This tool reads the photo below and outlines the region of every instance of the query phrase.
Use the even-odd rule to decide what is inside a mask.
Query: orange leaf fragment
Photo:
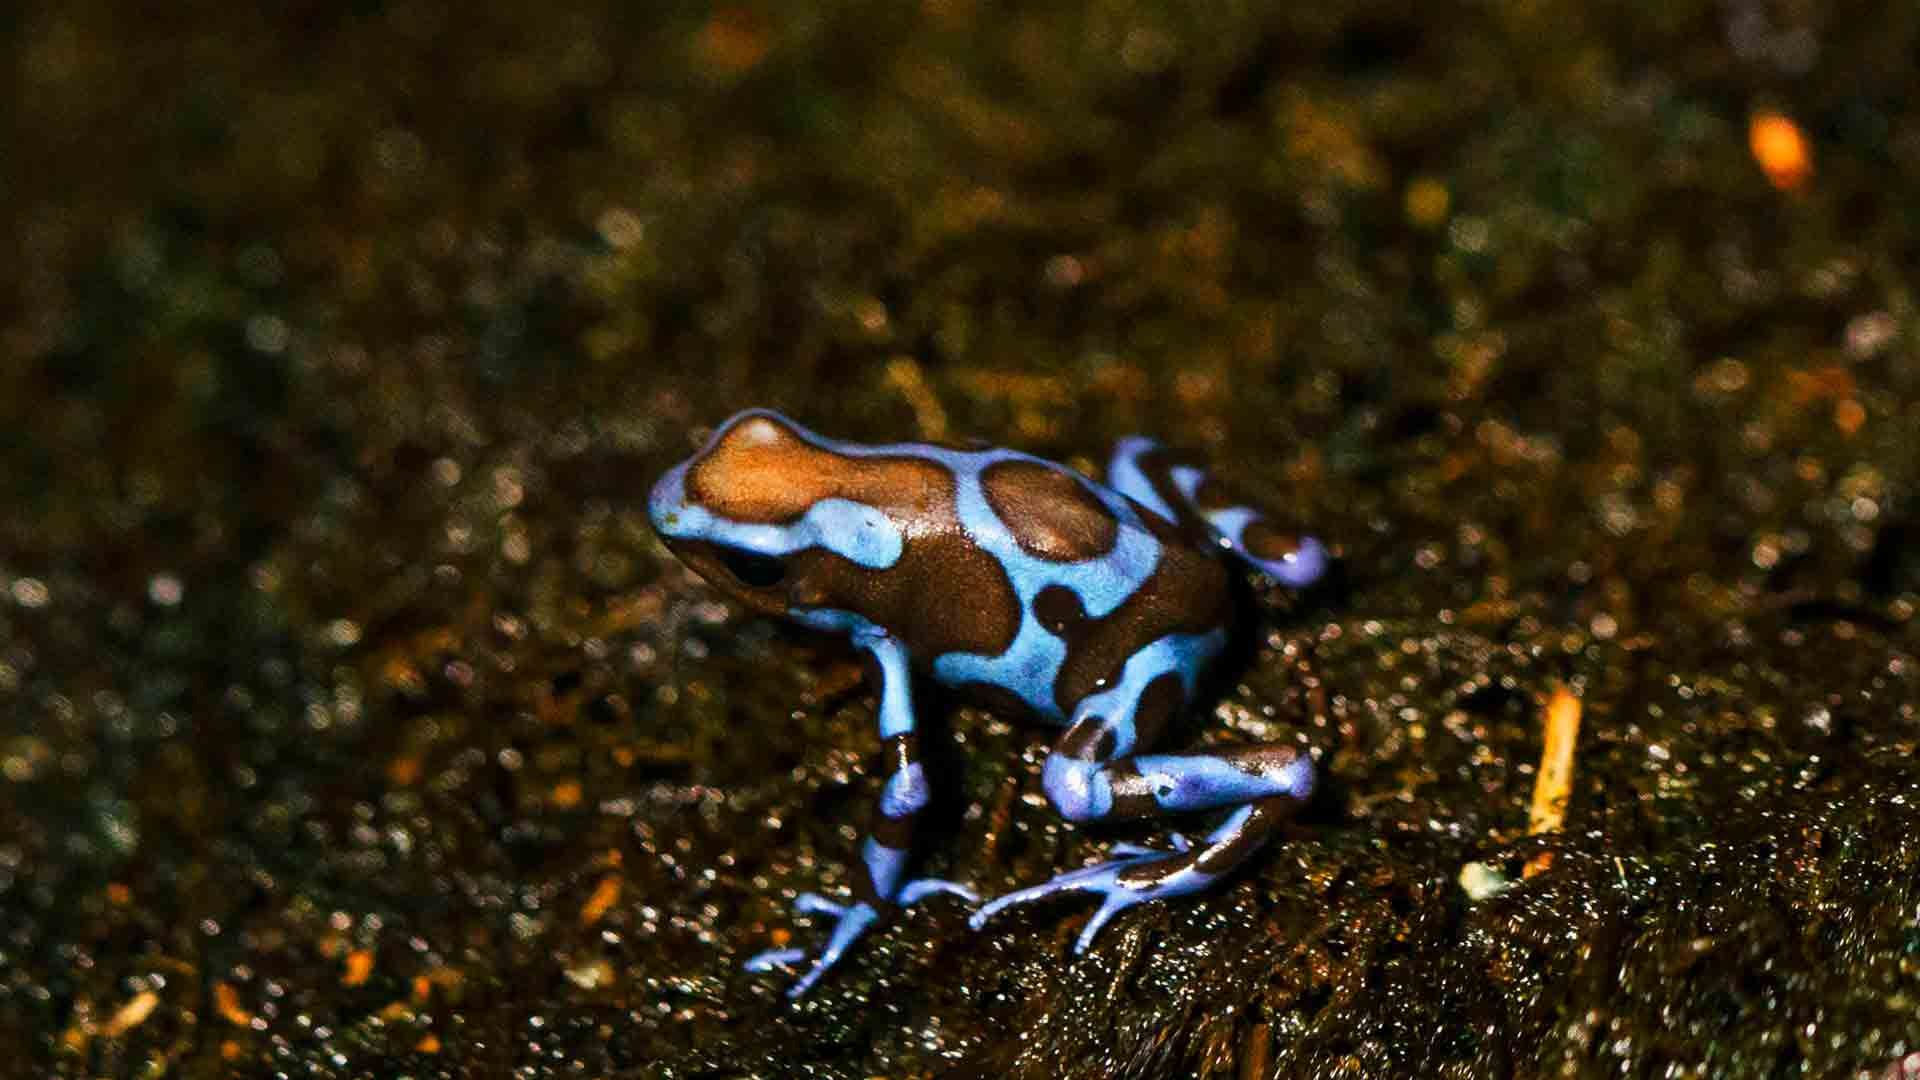
[[[237,992],[232,985],[225,982],[218,982],[214,988],[214,997],[216,1010],[221,1017],[234,1026],[245,1027],[250,1025],[253,1018],[252,1014],[241,1006]]]
[[[144,991],[133,998],[113,1015],[104,1026],[102,1030],[108,1037],[116,1037],[143,1023],[152,1013],[160,1001],[158,994],[151,991]]]
[[[346,970],[341,980],[342,984],[350,987],[362,985],[367,981],[373,971],[375,956],[371,949],[355,949],[348,953],[346,960]]]
[[[581,918],[584,925],[590,926],[598,922],[618,899],[621,893],[621,881],[616,875],[608,874],[602,878],[589,898],[581,908]]]
[[[1752,155],[1773,186],[1782,191],[1798,191],[1812,175],[1813,167],[1810,145],[1799,127],[1785,115],[1771,111],[1762,111],[1754,114],[1750,121],[1749,145]]]

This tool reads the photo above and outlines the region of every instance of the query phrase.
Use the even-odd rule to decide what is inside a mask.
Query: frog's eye
[[[786,577],[786,568],[782,560],[734,547],[723,546],[719,548],[719,559],[731,575],[744,585],[753,588],[765,588],[777,585]]]

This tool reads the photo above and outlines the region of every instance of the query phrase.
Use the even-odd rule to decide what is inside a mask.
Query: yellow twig
[[[1574,759],[1582,711],[1580,700],[1562,684],[1556,688],[1546,708],[1543,747],[1530,809],[1529,834],[1535,835],[1559,830],[1563,825],[1573,777]],[[1529,862],[1522,875],[1530,878],[1545,869],[1552,859],[1544,855]]]

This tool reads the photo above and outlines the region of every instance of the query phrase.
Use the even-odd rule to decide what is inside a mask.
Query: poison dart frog
[[[918,443],[864,445],[826,438],[773,411],[753,408],[727,419],[695,455],[664,473],[650,493],[650,521],[673,553],[718,588],[751,609],[847,636],[865,657],[876,694],[887,776],[846,904],[804,893],[795,908],[835,918],[833,932],[788,995],[801,996],[871,927],[896,910],[940,893],[979,901],[965,885],[907,875],[915,823],[931,792],[917,745],[911,674],[916,668],[963,693],[1064,728],[1043,767],[1044,792],[1062,817],[1075,822],[1109,821],[1232,808],[1226,819],[1196,844],[1174,833],[1171,851],[1117,844],[1113,859],[998,897],[971,916],[976,929],[1001,911],[1064,892],[1094,893],[1102,900],[1074,947],[1082,952],[1112,917],[1132,905],[1204,890],[1250,856],[1314,788],[1313,760],[1287,744],[1246,745],[1189,754],[1146,753],[1174,717],[1192,703],[1199,680],[1228,640],[1234,605],[1227,557],[1298,589],[1320,578],[1330,558],[1321,541],[1280,531],[1257,511],[1220,496],[1204,472],[1143,437],[1119,442],[1100,484],[1065,466],[1013,450]],[[805,962],[805,950],[777,948],[748,961],[753,971]]]

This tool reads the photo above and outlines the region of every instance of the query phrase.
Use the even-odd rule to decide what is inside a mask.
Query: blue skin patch
[[[1193,497],[1205,479],[1201,470],[1179,465],[1166,470],[1167,485],[1185,501],[1183,507],[1170,506],[1143,459],[1157,446],[1144,438],[1122,439],[1108,467],[1109,487],[1033,456],[1002,449],[965,451],[914,443],[867,446],[820,437],[770,410],[748,410],[722,425],[698,456],[666,473],[650,493],[650,516],[663,537],[723,544],[773,558],[823,548],[869,570],[885,571],[900,562],[908,529],[879,507],[839,498],[822,498],[794,522],[776,525],[730,521],[686,500],[685,473],[739,422],[767,418],[812,447],[847,458],[912,458],[941,465],[954,479],[953,512],[970,542],[998,564],[1017,599],[1020,621],[1010,644],[997,655],[955,652],[920,659],[948,685],[980,683],[1008,690],[1044,720],[1068,722],[1053,689],[1069,648],[1034,615],[1035,599],[1048,587],[1069,590],[1089,620],[1106,618],[1136,593],[1160,564],[1165,548],[1140,515],[1205,522],[1218,547],[1291,586],[1311,583],[1325,570],[1327,550],[1309,537],[1288,561],[1261,560],[1245,551],[1244,531],[1261,517],[1244,506],[1206,512]],[[1117,844],[1116,858],[1001,897],[975,914],[974,926],[1009,907],[1066,891],[1093,892],[1105,897],[1075,946],[1083,950],[1110,918],[1133,904],[1201,890],[1259,846],[1274,822],[1277,802],[1305,800],[1314,785],[1311,759],[1257,747],[1213,754],[1132,756],[1140,739],[1135,713],[1152,682],[1170,673],[1178,677],[1184,699],[1190,700],[1201,674],[1225,646],[1226,627],[1199,634],[1172,634],[1139,643],[1114,682],[1069,705],[1074,719],[1098,716],[1111,736],[1097,762],[1055,751],[1046,763],[1045,790],[1067,818],[1097,820],[1114,812],[1113,767],[1123,759],[1147,786],[1158,809],[1171,813],[1227,806],[1238,807],[1197,847],[1175,834],[1174,852]],[[1093,558],[1061,563],[1028,553],[986,498],[985,470],[1004,462],[1024,462],[1068,475],[1118,522],[1113,548]],[[827,944],[788,994],[801,995],[888,909],[944,892],[975,900],[971,890],[939,879],[904,880],[911,853],[869,836],[862,848],[861,867],[874,900],[840,904],[809,893],[795,900],[798,911],[836,917]],[[856,610],[791,606],[787,616],[817,630],[844,634],[877,662],[880,733],[889,738],[914,732],[910,655],[897,637]],[[929,800],[929,780],[918,761],[909,760],[887,778],[876,810],[895,827],[907,826]],[[753,958],[751,970],[802,962],[805,952],[779,948]],[[931,605],[969,603],[971,597],[942,595],[940,581],[915,582]]]
[[[1164,500],[1139,464],[1142,456],[1158,448],[1154,441],[1140,436],[1128,436],[1118,442],[1108,464],[1107,480],[1112,487],[1169,521],[1180,520],[1176,510]]]
[[[1312,793],[1313,775],[1310,759],[1301,756],[1274,772],[1249,773],[1234,763],[1207,755],[1144,755],[1134,758],[1134,766],[1149,785],[1160,808],[1169,812],[1197,811],[1251,802],[1263,798],[1283,795],[1302,801]]]
[[[930,798],[930,790],[923,766],[917,761],[895,772],[889,779],[882,793],[879,806],[882,814],[888,817],[896,818],[917,812],[926,806]]]

